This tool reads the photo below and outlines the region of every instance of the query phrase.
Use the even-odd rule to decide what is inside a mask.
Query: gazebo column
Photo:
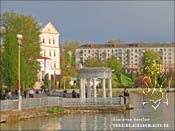
[[[83,84],[82,89],[82,98],[86,98],[86,95],[85,84],[86,79],[83,79],[82,84],[83,82],[82,86]]]
[[[109,91],[108,94],[109,92],[108,97],[112,98],[112,81],[110,77],[108,80],[108,85]]]
[[[91,96],[91,92],[90,79],[87,79],[87,98],[90,98]]]
[[[84,79],[80,78],[80,82],[79,91],[80,98],[83,98],[83,80]]]
[[[80,79],[80,87],[79,88],[80,98],[83,98],[81,99],[85,98],[85,79],[81,78]]]
[[[95,99],[97,97],[96,88],[96,78],[94,78],[93,81],[93,93]]]
[[[105,81],[105,78],[103,78],[102,83],[102,94],[103,98],[106,98],[106,90],[105,83],[106,85]]]

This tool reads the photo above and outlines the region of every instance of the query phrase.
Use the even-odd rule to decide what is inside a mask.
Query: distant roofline
[[[158,42],[142,43],[137,42],[133,43],[127,43],[121,42],[123,43],[100,43],[102,44],[98,43],[99,44],[92,43],[82,44],[81,46],[77,47],[77,49],[86,48],[90,48],[88,49],[93,48],[129,48],[127,47],[132,48],[138,48],[143,47],[147,48],[152,47],[152,48],[157,47],[175,47],[175,42],[171,42],[167,43],[163,42],[162,43]]]

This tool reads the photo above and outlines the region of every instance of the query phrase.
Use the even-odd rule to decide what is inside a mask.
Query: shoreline
[[[82,107],[65,107],[63,112],[52,113],[48,113],[48,109],[52,107],[56,107],[57,106],[41,107],[39,108],[25,109],[21,111],[11,110],[13,111],[0,111],[0,115],[1,121],[3,120],[5,121],[0,123],[5,123],[18,120],[23,120],[32,118],[41,117],[46,117],[54,115],[74,114],[92,113],[99,113],[114,112],[118,112],[122,113],[126,111],[126,105],[118,105],[116,106],[102,106]]]

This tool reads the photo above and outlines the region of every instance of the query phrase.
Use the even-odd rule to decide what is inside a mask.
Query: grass
[[[64,107],[60,106],[55,106],[57,107],[51,107],[46,111],[49,113],[55,113],[64,112]]]

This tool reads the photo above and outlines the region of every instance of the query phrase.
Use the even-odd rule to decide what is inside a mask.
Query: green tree
[[[2,87],[3,83],[2,78],[2,43],[0,41],[0,93],[2,91]]]
[[[84,66],[87,67],[106,67],[106,64],[100,59],[93,57],[94,58],[90,58],[85,61]]]
[[[25,87],[29,87],[32,86],[37,79],[37,71],[40,69],[39,64],[37,61],[37,57],[38,57],[40,53],[39,34],[39,26],[35,20],[32,16],[27,16],[19,14],[12,12],[7,12],[2,15],[2,20],[4,31],[3,37],[2,37],[4,41],[4,50],[2,55],[3,59],[3,78],[4,82],[8,87],[12,87],[16,88],[17,84],[17,57],[18,45],[16,36],[17,34],[21,34],[23,35],[21,51],[21,82],[25,81]]]
[[[161,59],[159,53],[151,50],[146,50],[143,54],[142,61],[143,71],[144,75],[145,75],[151,78],[152,83],[153,81],[152,85],[153,84],[155,85],[157,81],[158,76],[160,76],[162,72],[162,68]]]
[[[112,56],[108,59],[107,60],[107,66],[112,69],[115,70],[113,71],[117,73],[120,72],[122,70],[122,66],[121,62],[117,57],[113,56]]]
[[[61,60],[61,64],[62,62],[61,66],[62,76],[72,76],[76,77],[78,76],[77,71],[77,69],[75,65],[75,50],[80,44],[79,42],[75,41],[65,41],[62,47]]]
[[[121,84],[122,79],[121,81],[121,77],[122,73],[121,72],[123,67],[122,66],[121,62],[117,57],[113,56],[112,56],[108,59],[107,60],[107,67],[111,68],[113,71],[113,72],[117,77]]]
[[[47,73],[44,77],[44,85],[43,86],[44,88],[48,88],[49,80],[49,74]]]
[[[18,63],[17,59],[18,49],[16,37],[14,34],[10,33],[5,37],[4,42],[4,50],[2,56],[2,68],[3,80],[6,85],[10,88],[17,86],[17,61]]]

